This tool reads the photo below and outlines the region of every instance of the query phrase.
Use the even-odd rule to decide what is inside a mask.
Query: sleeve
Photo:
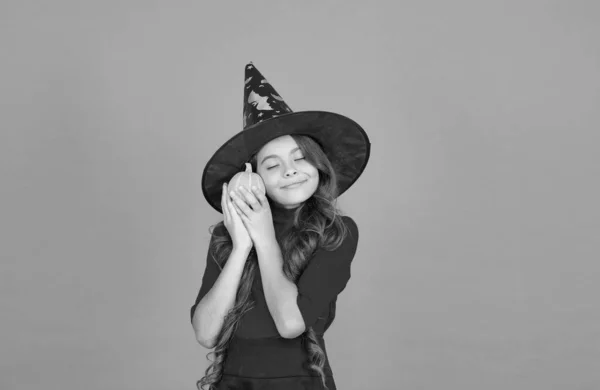
[[[190,320],[192,320],[194,315],[195,310],[197,305],[213,286],[221,272],[221,270],[213,257],[210,252],[210,246],[214,240],[215,232],[218,228],[217,226],[214,230],[212,235],[207,253],[206,265],[204,274],[202,279],[202,283],[198,294],[194,304],[191,306],[190,313]]]
[[[343,219],[349,231],[342,244],[335,251],[328,251],[321,249],[317,250],[300,277],[297,284],[298,292],[297,303],[305,324],[306,328],[314,325],[317,321],[318,317],[344,289],[351,276],[351,264],[356,251],[359,237],[357,225],[352,218],[344,216]]]

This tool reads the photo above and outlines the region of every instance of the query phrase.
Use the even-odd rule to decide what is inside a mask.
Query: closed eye
[[[270,170],[274,168],[279,166],[280,165],[276,165],[272,166],[265,169]],[[306,158],[304,157],[300,158],[294,160],[296,161],[303,160]]]

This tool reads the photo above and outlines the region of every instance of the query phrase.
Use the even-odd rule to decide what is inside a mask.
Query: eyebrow
[[[278,157],[278,156],[274,154],[270,154],[272,155],[265,156],[262,160],[260,164],[261,166],[267,159],[272,158]],[[301,148],[297,147],[292,150],[291,150],[289,154],[292,154],[300,149]]]

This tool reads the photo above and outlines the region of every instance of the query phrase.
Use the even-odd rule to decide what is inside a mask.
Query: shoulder
[[[340,237],[336,240],[338,244],[333,244],[334,251],[343,252],[355,252],[358,244],[359,236],[359,230],[356,222],[350,216],[342,215],[340,219],[341,219],[343,225],[336,235]]]
[[[210,226],[209,231],[211,237],[221,237],[226,235],[226,228],[223,221],[219,221],[219,222],[215,224]]]
[[[358,226],[354,219],[349,216],[344,215],[343,217],[342,215],[342,220],[345,226],[347,227],[349,236],[356,241],[358,241],[359,235],[359,231]]]

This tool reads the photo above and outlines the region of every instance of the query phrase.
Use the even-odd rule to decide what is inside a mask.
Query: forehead
[[[281,154],[286,155],[292,150],[299,146],[294,139],[290,135],[286,135],[274,139],[264,145],[260,150],[257,155],[259,160],[262,156],[273,154]]]

